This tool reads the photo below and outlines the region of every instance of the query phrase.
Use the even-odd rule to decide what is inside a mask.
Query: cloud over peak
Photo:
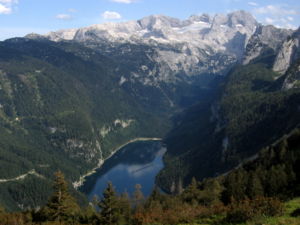
[[[284,15],[296,15],[300,13],[295,10],[290,8],[289,8],[276,5],[266,5],[268,6],[260,7],[255,9],[254,12],[258,14],[269,14],[277,16]]]
[[[297,17],[300,13],[292,7],[285,4],[279,5],[274,5],[276,4],[272,5],[267,5],[262,7],[258,7],[254,8],[252,12],[256,15],[258,16],[262,16],[264,17],[263,22],[267,24],[271,24],[281,28],[296,29],[296,27],[291,23],[296,19],[293,17]]]
[[[102,14],[103,19],[109,20],[120,19],[123,17],[117,12],[111,11],[106,11],[103,13]]]
[[[58,14],[57,16],[56,14],[56,19],[63,20],[71,20],[72,18],[72,16],[68,14]]]

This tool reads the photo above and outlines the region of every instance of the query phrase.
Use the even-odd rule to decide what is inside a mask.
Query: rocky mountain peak
[[[216,14],[213,19],[213,21],[212,23],[214,27],[227,26],[232,28],[241,27],[248,27],[252,29],[253,27],[257,25],[257,21],[255,19],[250,13],[243,11],[236,11],[226,15],[224,14]]]
[[[190,76],[195,76],[201,74],[224,74],[234,65],[242,60],[247,44],[259,25],[250,13],[243,11],[236,11],[226,15],[222,14],[218,14],[213,16],[207,14],[197,15],[192,15],[187,20],[182,20],[162,15],[153,15],[145,17],[139,20],[117,23],[110,23],[98,24],[78,29],[63,30],[50,33],[44,36],[53,41],[72,40],[99,51],[103,54],[109,54],[126,51],[126,54],[146,54],[142,52],[133,53],[130,48],[126,49],[110,49],[127,45],[146,46],[152,50],[153,54],[145,56],[156,65],[152,70],[143,70],[139,71],[138,77],[144,77],[143,83],[151,84],[163,80],[168,82],[177,80],[176,74],[182,74]],[[141,68],[145,68],[144,64],[136,66],[138,71]],[[154,77],[155,82],[149,81],[149,76]]]
[[[205,13],[201,15],[194,15],[190,16],[188,20],[192,22],[200,22],[211,23],[212,21],[212,19],[210,15],[209,14],[205,14]]]
[[[228,13],[228,17],[229,21],[228,21],[230,26],[236,26],[240,25],[248,27],[248,26],[251,27],[254,25],[257,25],[257,22],[253,16],[249,13],[245,11],[241,10],[240,11],[236,11],[229,14]]]
[[[181,21],[178,19],[162,15],[150,15],[152,16],[145,17],[140,20],[137,21],[137,22],[141,27],[141,29],[146,29],[151,30],[156,29],[160,29],[174,27],[180,27],[181,25]]]

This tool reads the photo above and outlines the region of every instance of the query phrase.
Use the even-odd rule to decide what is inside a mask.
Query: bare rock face
[[[289,90],[287,89],[298,88],[299,90],[300,86],[300,60],[298,60],[298,62],[290,68],[286,74],[282,87],[282,89]]]
[[[287,38],[288,36],[292,34],[292,30],[283,29],[277,28],[271,25],[265,26],[260,25],[250,39],[247,45],[245,54],[243,59],[243,63],[244,65],[249,63],[253,60],[260,56],[265,52],[271,50],[276,54],[279,50],[283,43]]]
[[[300,52],[300,47],[299,49],[300,41],[300,29],[298,29],[295,33],[284,42],[276,58],[273,68],[273,70],[281,74],[282,74],[286,73],[288,69],[297,58],[299,58]]]
[[[290,30],[277,28],[271,25],[265,26],[258,23],[251,14],[244,11],[236,11],[226,15],[218,14],[213,16],[206,14],[190,16],[186,21],[162,15],[152,15],[139,20],[119,23],[110,23],[98,24],[83,28],[63,30],[52,32],[44,36],[31,34],[27,38],[44,38],[54,41],[76,41],[105,55],[123,62],[131,68],[130,74],[121,74],[120,79],[120,86],[128,82],[139,83],[144,85],[158,87],[163,83],[174,84],[180,82],[188,82],[202,75],[224,75],[237,63],[247,64],[263,58],[273,70],[281,75],[285,74],[288,69],[299,54],[300,31],[294,33]]]
[[[238,11],[225,15],[219,14],[212,16],[206,14],[200,15],[194,15],[185,20],[181,20],[161,15],[154,15],[146,17],[140,20],[120,23],[111,23],[99,24],[84,28],[64,30],[48,33],[45,37],[53,41],[59,41],[70,40],[82,43],[87,46],[100,51],[104,54],[111,56],[116,49],[126,55],[132,58],[136,57],[134,74],[126,80],[137,80],[147,85],[157,85],[157,82],[162,82],[173,83],[189,77],[198,76],[202,74],[213,74],[224,75],[234,65],[241,60],[248,42],[258,25],[258,24],[251,14],[243,11]],[[129,48],[124,48],[125,44],[138,45],[144,45],[151,49],[151,53],[140,52],[138,53]],[[144,54],[154,66],[144,65],[142,62],[138,64],[140,54]],[[140,70],[146,66],[148,66],[147,69]]]

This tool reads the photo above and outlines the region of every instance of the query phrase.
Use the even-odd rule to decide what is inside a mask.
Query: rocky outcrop
[[[285,78],[283,83],[282,88],[286,90],[294,88],[300,88],[300,61],[298,58],[297,62],[292,65],[289,69],[285,75]]]
[[[288,36],[292,34],[292,30],[283,29],[277,28],[271,25],[265,26],[259,25],[261,26],[258,26],[255,32],[248,42],[243,60],[243,64],[245,65],[249,63],[253,60],[259,57],[268,51],[272,51],[275,56],[278,52],[284,41],[286,40]]]
[[[276,58],[273,68],[273,70],[281,74],[284,74],[296,59],[299,58],[300,52],[300,29],[298,29],[295,33],[284,42]]]

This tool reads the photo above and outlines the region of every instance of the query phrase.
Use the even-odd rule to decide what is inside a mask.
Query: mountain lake
[[[92,201],[95,196],[102,197],[102,194],[106,187],[108,182],[111,181],[117,193],[120,194],[126,191],[131,197],[135,189],[136,184],[141,184],[144,196],[149,196],[153,189],[155,184],[155,178],[158,173],[163,167],[163,162],[162,158],[166,150],[166,148],[161,141],[136,141],[138,142],[130,143],[122,148],[110,158],[106,160],[102,166],[95,173],[88,177],[80,189],[84,193],[87,195],[89,200]]]

